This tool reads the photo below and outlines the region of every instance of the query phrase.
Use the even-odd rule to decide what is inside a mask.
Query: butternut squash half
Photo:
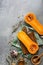
[[[38,50],[39,48],[38,44],[31,40],[29,36],[23,31],[19,31],[21,32],[18,32],[17,36],[20,41],[24,44],[27,49],[31,54],[35,54]]]
[[[33,13],[29,13],[25,16],[24,17],[25,22],[32,26],[40,35],[43,35],[43,25],[37,20],[35,15]]]

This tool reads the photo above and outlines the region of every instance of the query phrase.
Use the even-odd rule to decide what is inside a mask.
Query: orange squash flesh
[[[20,41],[24,44],[27,49],[31,54],[35,54],[38,50],[39,48],[38,44],[31,40],[27,34],[23,31],[19,32],[18,32],[17,36]]]
[[[32,26],[40,35],[43,35],[43,25],[37,20],[35,15],[32,13],[28,13],[24,18],[25,22]]]

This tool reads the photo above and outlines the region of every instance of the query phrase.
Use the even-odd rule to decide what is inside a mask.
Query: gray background
[[[41,23],[43,24],[43,0],[0,0],[0,65],[7,65],[5,62],[5,58],[9,50],[9,46],[8,43],[9,37],[11,33],[11,29],[12,25],[16,24],[15,23],[19,22],[18,18],[16,17],[20,16],[20,20],[24,18],[23,17],[26,13],[30,12],[34,12]],[[43,49],[40,49],[40,53],[41,53]],[[43,65],[43,63],[39,64],[42,65]]]

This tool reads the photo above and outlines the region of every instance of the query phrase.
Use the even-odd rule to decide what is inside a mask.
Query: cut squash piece
[[[38,44],[31,40],[29,36],[23,31],[19,31],[21,32],[18,32],[17,36],[20,41],[24,44],[27,49],[31,54],[35,54],[38,50],[39,48]]]
[[[25,22],[30,25],[41,35],[43,35],[43,25],[37,20],[35,15],[32,13],[28,13],[24,18]]]

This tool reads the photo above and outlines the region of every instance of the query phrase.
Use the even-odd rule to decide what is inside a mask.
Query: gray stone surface
[[[12,25],[13,25],[18,22],[19,22],[19,19],[16,17],[20,16],[20,20],[23,19],[22,15],[23,17],[26,13],[30,12],[34,12],[41,23],[43,24],[43,0],[0,0],[0,65],[7,65],[5,62],[5,58],[9,50],[9,47],[8,42],[9,36],[11,33],[11,29]],[[43,52],[43,48],[42,50],[41,48],[40,53]],[[43,65],[43,60],[42,63],[39,65]]]

